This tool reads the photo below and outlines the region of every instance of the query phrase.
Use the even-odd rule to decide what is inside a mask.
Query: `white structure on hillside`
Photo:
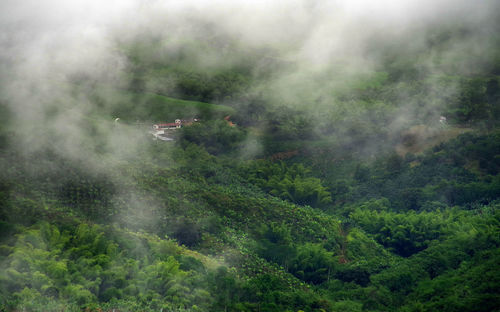
[[[174,133],[168,130],[176,130],[184,126],[188,126],[200,120],[195,118],[193,119],[187,120],[175,119],[174,123],[165,123],[153,124],[152,129],[150,132],[154,137],[154,139],[159,139],[165,141],[173,141],[174,139],[170,136],[168,136]]]

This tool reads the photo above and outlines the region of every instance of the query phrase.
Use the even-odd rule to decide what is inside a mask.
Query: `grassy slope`
[[[124,121],[129,122],[141,121],[168,122],[173,122],[176,118],[183,119],[197,117],[203,119],[207,119],[220,118],[225,116],[234,114],[234,109],[226,106],[202,102],[183,100],[151,93],[142,93],[122,92],[124,93],[114,95],[111,99],[113,105],[110,113],[114,117],[118,117]]]

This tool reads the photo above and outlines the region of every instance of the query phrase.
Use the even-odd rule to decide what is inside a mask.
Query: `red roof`
[[[173,123],[166,123],[162,124],[156,124],[156,126],[161,127],[173,126],[177,126],[179,124]]]

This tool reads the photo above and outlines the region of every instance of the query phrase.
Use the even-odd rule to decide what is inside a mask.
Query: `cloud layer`
[[[303,101],[301,95],[314,93],[325,101],[330,101],[328,95],[352,75],[371,73],[378,70],[389,46],[401,52],[423,51],[424,58],[417,61],[436,71],[442,70],[434,64],[438,58],[453,58],[458,53],[481,55],[498,26],[494,22],[498,12],[496,1],[475,2],[450,0],[427,1],[326,1],[316,0],[268,1],[133,1],[21,1],[5,0],[0,6],[0,41],[1,99],[14,114],[17,124],[23,124],[24,137],[31,149],[47,144],[59,144],[58,149],[74,155],[80,154],[79,147],[85,139],[86,131],[82,126],[95,109],[94,100],[87,95],[94,86],[104,84],[120,89],[127,83],[124,72],[128,64],[119,44],[134,42],[143,37],[155,37],[164,40],[164,55],[174,51],[184,43],[208,36],[222,36],[238,43],[242,49],[269,49],[269,56],[284,62],[286,68],[263,86],[257,82],[255,87],[269,93],[272,100],[286,104]],[[445,47],[438,51],[429,46],[429,35],[435,27],[447,27],[461,27],[475,34],[459,38],[451,38]],[[199,64],[222,65],[231,59],[227,56],[219,56],[201,51],[196,57]],[[85,86],[76,91],[70,86],[76,81],[84,81]],[[468,63],[456,65],[462,71],[471,70]],[[38,133],[31,138],[29,133]],[[41,125],[49,129],[40,130]]]

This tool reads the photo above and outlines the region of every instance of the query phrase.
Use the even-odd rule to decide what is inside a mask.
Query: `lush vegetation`
[[[228,45],[227,55],[237,55],[224,66],[203,66],[194,62],[196,50],[214,53],[225,43],[203,40],[185,43],[179,50],[161,57],[159,41],[143,39],[118,46],[129,60],[123,89],[106,86],[87,89],[83,77],[66,87],[77,93],[84,90],[92,102],[91,114],[82,119],[78,154],[51,143],[34,150],[23,149],[21,133],[9,126],[12,117],[6,102],[0,104],[0,311],[460,311],[493,311],[500,306],[500,81],[498,60],[487,62],[476,56],[457,58],[479,66],[472,72],[460,72],[448,61],[438,62],[439,75],[424,66],[428,63],[408,60],[416,55],[425,56],[425,50],[395,54],[388,48],[381,48],[382,62],[375,72],[347,77],[343,82],[318,95],[300,90],[292,103],[285,103],[261,86],[273,81],[285,64],[271,58],[266,68],[253,72],[264,52]],[[144,126],[155,121],[200,117],[201,121],[176,131],[175,142],[152,141]],[[441,92],[452,85],[458,92]],[[447,122],[439,122],[439,115],[447,116]],[[58,136],[48,136],[56,143]],[[118,116],[123,122],[112,122]]]

